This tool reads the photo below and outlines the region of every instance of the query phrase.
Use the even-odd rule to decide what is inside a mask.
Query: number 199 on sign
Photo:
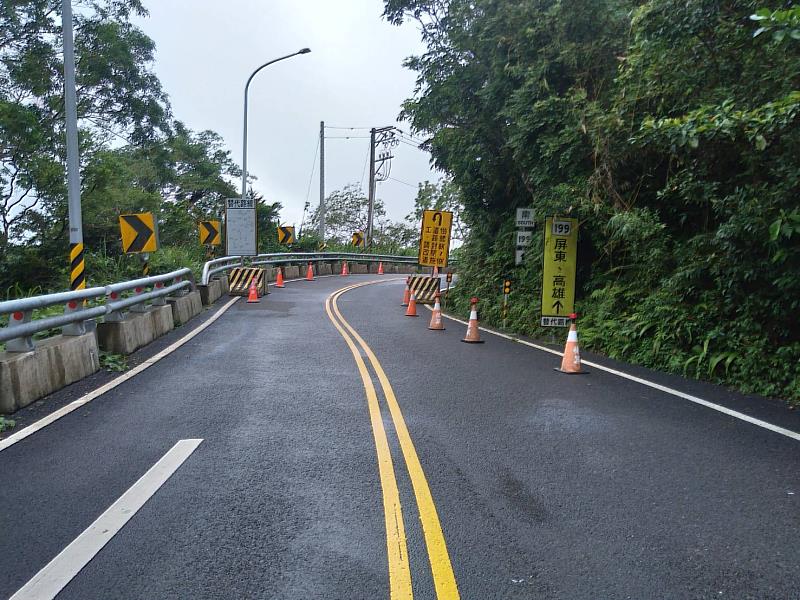
[[[552,234],[556,236],[569,236],[571,229],[571,221],[563,221],[553,220],[552,225]]]

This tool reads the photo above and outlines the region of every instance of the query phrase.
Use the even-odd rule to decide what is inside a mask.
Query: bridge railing
[[[63,335],[72,336],[83,335],[98,317],[105,317],[105,321],[117,321],[122,319],[127,308],[136,313],[146,310],[148,301],[155,305],[164,305],[168,295],[184,293],[194,288],[194,277],[190,269],[184,268],[164,274],[82,290],[56,293],[0,302],[0,316],[8,315],[8,324],[0,329],[0,342],[6,342],[6,350],[12,352],[27,352],[34,349],[33,335],[52,329],[60,328]],[[64,305],[63,313],[34,319],[34,311]],[[133,292],[130,296],[122,297],[127,292]]]
[[[327,261],[379,262],[410,264],[417,265],[417,256],[387,255],[352,253],[316,252],[318,253],[277,253],[261,254],[246,258],[238,256],[231,256],[215,259],[204,264],[201,279],[201,285],[207,285],[214,275],[236,267],[244,266],[245,262],[251,266],[274,265],[297,263]]]

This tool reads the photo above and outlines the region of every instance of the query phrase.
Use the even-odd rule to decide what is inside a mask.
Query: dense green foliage
[[[427,52],[406,62],[418,75],[415,96],[404,104],[403,113],[417,134],[425,136],[435,165],[449,175],[461,194],[462,218],[470,232],[460,256],[462,280],[456,306],[463,311],[467,295],[480,295],[484,318],[498,322],[502,278],[515,280],[510,326],[526,334],[545,335],[538,325],[541,291],[541,253],[531,251],[525,265],[515,268],[513,246],[514,212],[517,207],[534,207],[540,223],[546,215],[572,216],[581,220],[577,308],[582,315],[581,332],[585,347],[648,366],[722,382],[749,391],[800,401],[800,202],[800,49],[797,8],[788,1],[767,9],[751,0],[385,0],[385,17],[395,24],[411,18],[420,24]],[[534,238],[534,248],[542,248],[541,227]]]

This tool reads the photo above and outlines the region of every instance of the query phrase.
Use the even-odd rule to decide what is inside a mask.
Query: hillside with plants
[[[646,366],[718,382],[747,391],[800,402],[800,151],[800,9],[785,1],[765,8],[762,0],[650,0],[385,0],[385,18],[394,23],[417,21],[427,51],[406,61],[417,74],[417,87],[401,111],[460,195],[461,217],[469,233],[460,252],[457,310],[466,311],[468,295],[480,296],[483,319],[499,324],[502,279],[514,280],[509,328],[541,338],[552,333],[539,327],[543,217],[557,215],[580,219],[577,305],[583,346],[589,349]],[[514,213],[518,207],[533,207],[539,223],[524,266],[514,267]]]

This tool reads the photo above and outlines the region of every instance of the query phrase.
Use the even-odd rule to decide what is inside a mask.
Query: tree
[[[325,216],[327,241],[343,245],[350,244],[352,233],[356,231],[366,232],[368,228],[368,200],[359,184],[349,184],[342,189],[333,192],[325,199]],[[383,202],[376,198],[374,208],[375,229],[379,228],[386,214]],[[311,214],[309,229],[318,230],[319,222],[319,205]]]
[[[462,217],[464,210],[460,192],[455,184],[450,179],[444,179],[434,184],[427,181],[420,185],[415,200],[415,211],[406,217],[406,221],[412,224],[418,230],[425,210],[438,210],[453,212],[452,239],[462,241],[466,239],[469,229]]]
[[[63,69],[60,25],[58,21],[60,3],[56,0],[22,0],[5,4],[0,15],[0,128],[0,254],[11,239],[29,235],[21,223],[32,211],[59,212],[58,204],[65,205],[64,164]],[[111,138],[123,137],[137,143],[155,139],[169,128],[169,107],[158,80],[149,68],[153,59],[154,43],[129,21],[131,16],[147,14],[139,0],[88,0],[80,4],[75,19],[76,75],[82,151],[85,159]]]

